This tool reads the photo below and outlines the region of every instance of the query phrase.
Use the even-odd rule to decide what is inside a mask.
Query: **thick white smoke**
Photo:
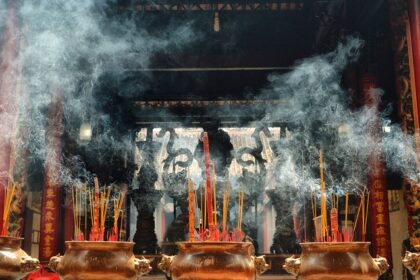
[[[294,130],[291,137],[277,142],[279,154],[269,180],[268,189],[278,189],[280,195],[285,188],[295,189],[296,197],[306,197],[319,187],[319,158],[320,150],[324,151],[326,182],[330,190],[340,194],[347,192],[356,193],[366,188],[368,176],[370,170],[369,157],[374,150],[378,150],[383,154],[386,165],[389,169],[402,173],[411,180],[417,180],[416,152],[413,137],[402,132],[398,125],[392,125],[391,130],[386,133],[376,133],[372,128],[391,123],[386,115],[380,113],[375,105],[368,105],[355,109],[349,103],[350,96],[348,92],[341,87],[342,72],[349,63],[357,60],[359,54],[363,49],[363,41],[356,38],[348,38],[344,43],[340,43],[334,52],[302,60],[298,62],[294,70],[289,73],[282,75],[273,74],[269,78],[270,85],[264,90],[263,95],[275,96],[285,100],[288,104],[280,108],[268,111],[265,121],[280,120],[290,123]],[[381,89],[371,89],[370,93],[372,97],[380,99],[382,95]]]
[[[174,51],[181,48],[196,37],[187,21],[180,25],[163,27],[154,36],[148,33],[146,24],[142,25],[136,14],[126,13],[122,14],[116,13],[113,1],[75,0],[47,0],[31,1],[27,0],[16,6],[16,13],[19,19],[20,34],[16,34],[21,45],[20,54],[22,55],[23,73],[20,83],[23,89],[17,101],[20,113],[18,123],[19,130],[26,135],[18,139],[18,148],[27,150],[31,160],[48,161],[45,155],[47,118],[48,110],[52,100],[57,96],[62,100],[64,120],[63,124],[67,128],[78,128],[81,121],[90,121],[93,127],[101,125],[101,133],[96,139],[98,145],[105,145],[110,149],[132,151],[131,142],[127,138],[115,139],[110,136],[115,129],[111,127],[109,113],[100,109],[101,95],[94,94],[100,83],[100,79],[106,73],[114,78],[131,69],[147,67],[153,54],[157,52],[166,52],[168,48]],[[0,30],[1,32],[7,19],[8,3],[2,0],[0,4]],[[66,184],[71,182],[70,171],[64,168],[61,180]],[[68,134],[76,143],[79,136],[76,132]],[[14,68],[18,69],[18,59]],[[107,98],[105,92],[103,98]],[[98,160],[102,159],[100,154]]]

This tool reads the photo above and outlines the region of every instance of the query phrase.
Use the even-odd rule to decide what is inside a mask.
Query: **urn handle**
[[[269,269],[272,267],[268,264],[267,264],[264,256],[260,256],[258,257],[253,257],[253,260],[256,271],[256,273],[259,277],[261,275]]]
[[[389,265],[386,258],[378,256],[375,259],[374,257],[374,262],[376,263],[379,269],[380,273],[380,275],[382,275],[389,269]]]
[[[152,270],[152,267],[150,265],[150,260],[149,260],[142,256],[138,257],[140,258],[135,258],[134,261],[135,269],[137,273],[137,277],[147,274]]]
[[[290,256],[292,257],[286,258],[285,263],[283,266],[283,270],[284,269],[289,273],[295,276],[296,276],[299,274],[301,263],[301,257],[295,258],[295,256]]]
[[[51,257],[49,262],[47,266],[48,266],[52,271],[57,272],[57,268],[63,257],[62,255],[61,257],[59,253],[57,256]]]
[[[38,259],[30,257],[31,256],[23,256],[21,257],[20,268],[20,272],[24,274],[30,273],[35,271],[39,269],[40,267],[40,263]]]
[[[418,253],[412,253],[408,251],[407,251],[404,258],[402,262],[403,262],[404,265],[414,276],[418,274],[420,269],[420,254]]]
[[[163,254],[162,253],[162,258],[160,263],[158,264],[158,268],[161,270],[169,277],[171,276],[170,268],[173,260],[174,256],[170,256]]]

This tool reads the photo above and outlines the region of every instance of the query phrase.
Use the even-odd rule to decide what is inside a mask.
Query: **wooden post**
[[[61,158],[61,150],[62,120],[63,116],[61,94],[59,91],[53,92],[53,99],[50,105],[48,116],[47,140],[46,153],[46,159],[44,177],[44,187],[42,197],[41,227],[40,250],[39,257],[40,261],[47,261],[53,256],[58,254],[61,231],[60,219],[61,205],[61,184],[60,180]]]

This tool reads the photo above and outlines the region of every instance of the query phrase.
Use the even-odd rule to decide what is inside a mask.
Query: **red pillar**
[[[368,189],[370,193],[369,206],[369,213],[368,222],[370,226],[371,252],[372,256],[379,256],[387,258],[389,264],[392,265],[392,251],[391,246],[390,223],[388,203],[388,194],[386,186],[385,173],[385,169],[382,158],[382,153],[380,149],[373,147],[369,160],[370,171],[368,181]],[[361,78],[361,84],[364,101],[366,105],[379,111],[379,97],[373,92],[371,90],[379,87],[377,79],[374,75],[366,74]],[[382,130],[379,118],[374,118],[367,128],[370,135],[379,142]]]
[[[16,13],[14,6],[12,5],[10,0],[7,15],[3,39],[3,44],[0,50],[0,115],[0,195],[0,220],[1,222],[3,217],[4,197],[4,191],[9,178],[12,174],[9,174],[10,156],[11,146],[12,126],[15,112],[14,107],[14,92],[16,79],[15,74],[15,62],[17,51],[17,40],[16,36],[17,32]]]
[[[407,35],[408,50],[411,78],[413,80],[411,83],[412,89],[413,110],[416,139],[418,165],[420,161],[420,127],[419,129],[420,120],[419,112],[420,106],[420,0],[407,0],[408,6],[408,11],[409,31]],[[418,198],[417,192],[419,191],[419,186],[412,182],[412,183],[407,184],[407,207],[409,214],[409,220],[410,242],[413,247],[420,244],[419,236],[416,236],[419,230],[417,224],[419,219],[418,216],[418,208],[416,205]]]
[[[42,199],[41,226],[40,251],[39,257],[40,261],[47,261],[53,256],[57,255],[59,251],[59,247],[61,228],[62,223],[60,218],[61,202],[61,186],[60,182],[61,160],[61,149],[62,121],[63,117],[62,113],[62,101],[59,93],[54,91],[48,114],[48,125],[46,135],[47,142],[46,151],[44,179],[44,185]]]
[[[413,58],[414,69],[414,77],[416,85],[420,85],[420,0],[408,0],[408,12],[410,25],[411,37],[411,46]],[[420,108],[420,90],[414,89],[417,98],[417,108]],[[418,118],[418,113],[417,116]]]

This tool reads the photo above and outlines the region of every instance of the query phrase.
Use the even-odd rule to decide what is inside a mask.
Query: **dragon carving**
[[[169,140],[166,148],[168,156],[163,161],[164,167],[163,165],[164,174],[168,174],[171,163],[173,163],[173,171],[177,165],[183,168],[186,168],[190,166],[193,160],[193,156],[190,150],[187,148],[174,149],[174,143],[178,136],[176,133],[174,128],[162,128],[157,135],[160,138],[164,137],[167,132],[169,133]],[[178,157],[184,155],[188,159],[184,161],[176,160]]]
[[[256,128],[251,137],[253,138],[256,144],[256,148],[244,147],[239,149],[236,155],[236,162],[243,167],[248,167],[254,164],[254,160],[244,160],[243,157],[246,154],[248,154],[255,158],[255,164],[258,166],[261,174],[265,174],[266,170],[265,164],[266,160],[262,157],[263,147],[262,141],[261,139],[260,132],[263,132],[266,137],[271,137],[272,135],[267,126],[260,126]]]

